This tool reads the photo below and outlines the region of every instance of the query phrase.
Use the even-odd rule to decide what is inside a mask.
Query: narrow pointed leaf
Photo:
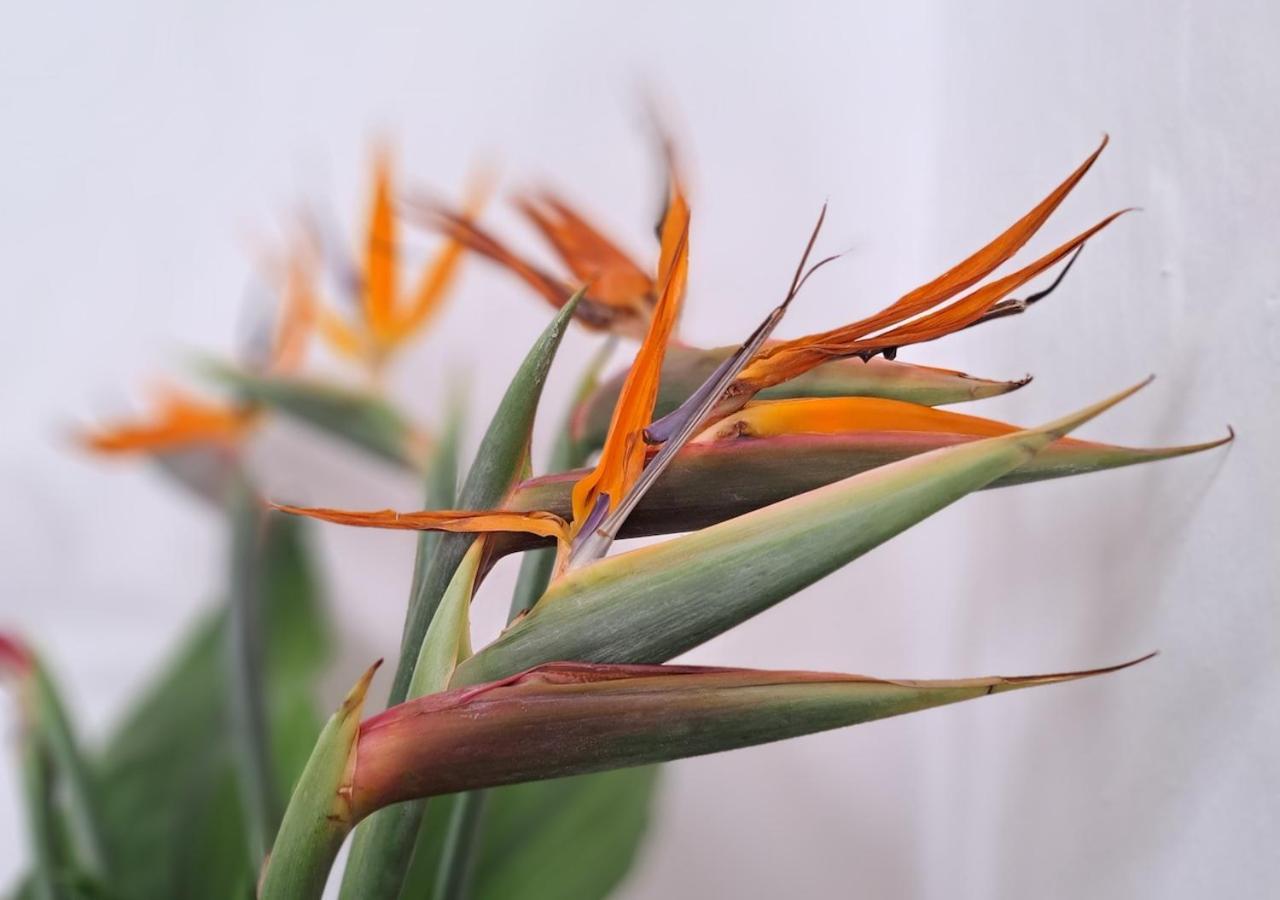
[[[323,729],[291,798],[278,835],[262,875],[259,890],[260,900],[309,900],[320,897],[328,877],[329,870],[342,842],[358,819],[351,803],[359,720],[370,682],[379,664],[375,664],[367,670]]]
[[[1101,669],[1039,676],[993,677],[946,681],[885,680],[856,675],[669,666],[629,666],[552,663],[500,681],[428,696],[388,710],[361,725],[351,798],[356,817],[403,800],[476,788],[665,761],[761,744],[1023,688],[1051,684],[1115,671],[1133,663]]]
[[[567,659],[618,663],[661,662],[706,641],[807,586],[967,494],[1024,465],[1044,447],[1137,389],[1132,390],[1042,427],[936,451],[863,473],[681,537],[598,561],[555,582],[533,610],[459,668],[455,684],[471,684],[496,679],[548,661]]]
[[[616,339],[612,337],[605,341],[584,370],[573,396],[568,417],[556,435],[549,458],[549,471],[554,472],[568,471],[585,464],[590,451],[573,437],[571,426],[573,412],[598,386],[599,374],[616,346]],[[524,555],[512,600],[513,617],[531,608],[546,589],[552,576],[556,559],[556,551],[551,548],[537,548]],[[563,519],[572,513],[567,505],[560,514]]]
[[[491,509],[500,505],[518,480],[528,457],[533,425],[542,390],[556,352],[580,297],[580,293],[564,305],[537,340],[518,369],[485,434],[458,497],[460,508],[475,510]],[[390,703],[400,702],[405,698],[413,668],[426,630],[445,589],[474,538],[468,535],[444,535],[421,583],[415,585],[410,600],[399,661],[390,696]]]
[[[40,657],[18,640],[0,633],[0,680],[12,676],[19,696],[17,704],[22,721],[19,740],[22,748],[31,834],[36,855],[36,884],[49,884],[73,871],[100,881],[109,875],[109,859],[102,827],[99,790],[55,681]]]
[[[876,358],[867,363],[854,359],[827,362],[796,378],[760,392],[759,400],[797,397],[863,396],[892,399],[932,406],[964,402],[1003,394],[1025,385],[1028,379],[997,381],[978,378],[954,371]],[[668,415],[690,396],[736,348],[730,347],[705,350],[683,347],[670,347],[664,361],[659,391],[654,410],[655,418]],[[602,443],[625,373],[620,373],[605,382],[577,408],[572,425],[575,440],[594,450]]]

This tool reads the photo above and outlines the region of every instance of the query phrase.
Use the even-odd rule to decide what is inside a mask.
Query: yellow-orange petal
[[[738,438],[762,438],[793,434],[842,434],[871,431],[947,433],[987,437],[1001,436],[1020,429],[1016,426],[993,420],[897,400],[865,397],[830,397],[826,398],[801,398],[753,402],[737,412],[715,423],[695,438],[695,442],[701,443]]]
[[[317,322],[320,333],[332,350],[340,356],[355,361],[367,361],[369,349],[369,340],[331,309],[323,308],[319,311]]]
[[[287,513],[350,526],[422,531],[440,531],[462,533],[489,533],[508,532],[525,533],[564,541],[567,537],[567,523],[557,515],[543,511],[526,512],[449,510],[402,512],[389,509],[369,511],[348,510],[319,507],[303,507],[272,503],[272,508]]]

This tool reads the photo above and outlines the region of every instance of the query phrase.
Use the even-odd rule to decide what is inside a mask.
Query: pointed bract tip
[[[19,638],[11,634],[0,632],[0,674],[8,672],[16,676],[25,675],[31,668],[33,664],[33,657],[27,645]]]
[[[1052,439],[1060,438],[1131,396],[1151,383],[1155,376],[1151,375],[1142,381],[1108,398],[1033,430],[1047,435]]]
[[[343,715],[354,714],[358,716],[362,710],[369,687],[375,674],[382,664],[384,659],[380,658],[365,670],[347,695],[342,704],[341,711]]]

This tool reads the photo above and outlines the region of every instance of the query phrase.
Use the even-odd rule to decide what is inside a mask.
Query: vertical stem
[[[442,857],[432,900],[463,900],[470,896],[471,887],[489,793],[486,789],[460,794],[453,808],[443,847]]]
[[[270,748],[263,668],[263,628],[261,614],[261,546],[267,518],[248,482],[241,477],[234,486],[231,501],[232,540],[227,642],[228,656],[229,711],[233,731],[238,783],[246,816],[250,859],[255,869],[261,866],[274,839],[283,811],[274,777]]]

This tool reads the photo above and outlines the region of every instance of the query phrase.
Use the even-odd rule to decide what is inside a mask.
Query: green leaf
[[[114,887],[129,900],[170,900],[175,897],[215,900],[251,894],[256,874],[246,852],[246,824],[235,781],[227,707],[227,614],[221,608],[200,621],[179,652],[124,719],[96,767],[106,845],[115,865]],[[320,726],[313,692],[330,650],[328,622],[312,572],[299,520],[273,515],[264,540],[263,593],[266,646],[266,678],[273,758],[278,784],[290,789],[307,758]]]
[[[557,580],[529,614],[458,668],[454,685],[483,683],[505,677],[554,659],[617,663],[665,661],[725,631],[796,592],[969,493],[1022,466],[1048,444],[1130,394],[1134,389],[1043,427],[936,451],[866,472],[681,537],[602,560]]]
[[[590,453],[590,449],[574,438],[572,430],[574,410],[597,389],[600,373],[616,346],[616,339],[610,336],[591,359],[581,376],[572,398],[570,411],[556,436],[548,462],[549,472],[563,472],[585,464]],[[512,616],[530,609],[545,590],[553,572],[556,556],[555,548],[534,549],[524,556],[513,595],[511,611]],[[571,500],[572,484],[566,497],[570,500],[570,507],[560,516],[568,521],[571,517]],[[492,545],[500,544],[504,536],[498,535]]]
[[[245,399],[279,411],[389,462],[416,470],[422,468],[428,443],[406,417],[379,396],[324,382],[288,377],[259,375],[217,362],[209,362],[204,368],[216,380],[232,388]]]
[[[826,363],[794,379],[761,392],[757,399],[778,399],[796,397],[863,396],[902,400],[932,406],[962,402],[994,396],[1014,390],[1030,380],[996,381],[978,378],[955,371],[886,360],[878,358],[866,363],[856,359],[840,360]],[[671,347],[666,354],[654,419],[673,411],[699,387],[737,347],[706,349]],[[598,449],[603,442],[625,375],[625,371],[609,379],[579,405],[573,419],[574,438],[591,449]]]
[[[601,900],[609,896],[630,870],[648,828],[660,767],[647,766],[489,789],[485,824],[471,887],[473,900]],[[436,881],[444,834],[456,796],[449,796],[431,800],[402,896],[416,898],[429,897]]]

